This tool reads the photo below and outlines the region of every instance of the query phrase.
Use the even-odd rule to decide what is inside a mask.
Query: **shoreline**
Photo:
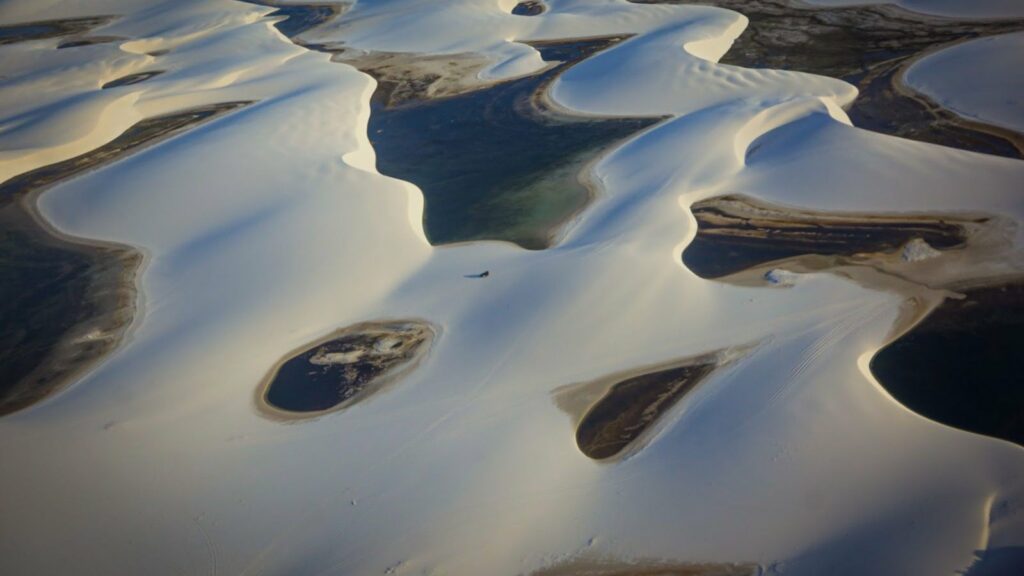
[[[310,421],[329,414],[343,412],[354,404],[371,401],[376,396],[386,392],[425,361],[431,355],[434,345],[441,336],[443,331],[441,327],[435,323],[419,318],[390,319],[386,318],[359,322],[336,329],[311,341],[294,348],[277,360],[255,387],[253,400],[258,414],[268,419],[287,424]],[[424,329],[427,337],[422,346],[417,349],[410,359],[385,371],[370,382],[373,389],[354,396],[326,409],[306,411],[294,411],[275,406],[267,398],[275,378],[286,363],[308,352],[354,332],[370,329],[390,324],[414,324]]]
[[[94,311],[68,327],[49,346],[42,359],[28,372],[6,386],[0,399],[0,417],[23,411],[61,392],[80,380],[126,342],[141,318],[138,311],[143,309],[142,291],[138,289],[137,280],[148,260],[144,252],[126,245],[74,236],[59,230],[44,218],[36,202],[41,191],[31,193],[1,209],[15,220],[5,231],[24,224],[23,233],[34,236],[35,245],[66,255],[76,255],[90,262],[90,272],[86,277],[85,295],[76,304],[79,309]]]
[[[859,89],[857,98],[845,108],[854,126],[873,132],[960,149],[1019,159],[1024,158],[1024,135],[966,119],[953,111],[901,90],[899,76],[916,59],[934,51],[957,43],[1024,30],[1024,21],[1017,19],[966,19],[922,14],[889,4],[822,6],[787,0],[706,0],[706,4],[743,13],[751,22],[720,60],[721,64],[758,69],[780,69],[804,72],[843,80]],[[692,5],[701,3],[694,0],[644,0],[644,4]],[[814,44],[816,51],[802,50],[805,44]]]
[[[1006,141],[1016,148],[1020,159],[1024,159],[1024,134],[1008,128],[983,122],[964,115],[935,101],[929,96],[917,90],[906,81],[906,73],[916,63],[931,55],[953,47],[983,38],[998,36],[1000,34],[993,34],[970,38],[966,38],[947,43],[919,53],[901,63],[893,76],[893,87],[895,91],[904,97],[915,100],[935,115],[944,114],[950,116],[946,120],[966,129],[991,135]],[[1020,30],[1024,30],[1023,24]]]
[[[101,168],[249,104],[245,102],[230,102],[194,108],[141,120],[112,141],[70,159],[25,172],[0,183],[0,213],[7,222],[0,232],[25,236],[25,240],[11,242],[10,247],[38,252],[30,263],[34,267],[45,265],[66,266],[60,262],[76,261],[80,270],[68,278],[62,277],[52,288],[58,294],[42,294],[43,298],[56,299],[35,304],[39,309],[49,311],[58,303],[72,307],[72,322],[50,336],[34,337],[27,317],[12,322],[19,334],[28,334],[29,341],[7,351],[15,355],[14,374],[0,393],[0,417],[27,409],[59,393],[80,380],[125,343],[141,320],[145,300],[137,282],[149,259],[144,250],[119,243],[77,236],[59,229],[46,218],[39,206],[39,198],[55,185]],[[26,259],[15,259],[22,267],[3,266],[0,272],[13,275],[7,282],[13,288],[21,282],[35,295],[39,278],[31,277],[33,271],[25,269]],[[18,303],[5,302],[7,308],[0,311],[6,317],[25,311]],[[76,283],[84,292],[64,298],[60,292]]]
[[[662,118],[607,117],[571,112],[544,103],[552,82],[578,62],[611,47],[624,36],[603,36],[590,39],[533,43],[550,63],[539,72],[464,92],[435,87],[444,81],[420,70],[423,61],[432,70],[453,57],[388,54],[381,56],[372,53],[362,57],[373,65],[360,67],[359,58],[344,61],[379,80],[369,126],[370,137],[378,156],[378,171],[415,184],[425,193],[424,228],[433,247],[472,241],[510,241],[527,250],[543,250],[557,246],[600,192],[589,173],[594,165],[610,152],[655,125]],[[492,171],[492,176],[464,184],[487,192],[462,198],[465,204],[458,208],[452,204],[461,192],[448,185],[459,173],[444,159],[465,152],[453,142],[461,134],[463,140],[495,148],[493,156],[507,158]],[[441,133],[432,133],[434,118],[454,118],[461,123],[469,108],[480,110],[487,122],[446,125]],[[414,139],[430,138],[421,148],[405,151],[418,155],[418,164],[399,152],[410,146],[406,140],[388,136],[396,129]],[[530,142],[549,148],[555,133],[571,148],[542,156]],[[382,58],[401,73],[376,67]],[[528,205],[517,201],[535,195]],[[575,199],[565,191],[577,187]],[[444,223],[439,226],[438,214],[444,214]],[[459,211],[475,214],[472,220]],[[582,129],[594,134],[589,140]],[[481,155],[475,148],[467,153]],[[470,66],[481,62],[470,59]],[[419,126],[420,132],[408,132]]]

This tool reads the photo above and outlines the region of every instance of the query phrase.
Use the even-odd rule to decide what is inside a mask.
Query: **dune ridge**
[[[842,108],[857,92],[838,80],[784,71],[750,70],[715,64],[746,24],[743,15],[709,7],[636,5],[616,0],[548,0],[543,14],[516,17],[513,0],[359,2],[340,19],[306,32],[299,41],[339,42],[358,50],[435,54],[476,52],[488,58],[481,83],[535,72],[545,65],[527,41],[611,34],[635,36],[564,71],[546,95],[555,105],[579,114],[670,116],[596,161],[589,176],[602,192],[551,250],[529,252],[499,241],[430,247],[422,230],[423,197],[414,185],[378,175],[366,131],[374,80],[344,64],[294,44],[262,18],[273,9],[226,1],[103,0],[73,9],[120,16],[92,33],[132,40],[55,50],[57,38],[4,45],[0,67],[12,81],[1,96],[2,179],[82,153],[116,137],[138,119],[183,108],[243,99],[257,102],[49,190],[38,199],[41,213],[64,233],[134,246],[148,256],[137,286],[144,296],[132,338],[81,380],[47,401],[1,419],[0,571],[16,573],[162,573],[507,574],[540,572],[590,557],[644,560],[654,566],[754,565],[790,574],[947,573],[972,566],[980,550],[1024,546],[1024,451],[1008,443],[960,432],[919,417],[892,400],[874,381],[865,361],[887,342],[906,305],[906,293],[865,286],[839,274],[803,273],[784,289],[737,286],[699,278],[684,266],[680,254],[698,231],[690,204],[737,192],[765,202],[820,211],[998,213],[1019,224],[1024,213],[1018,194],[1024,163],[868,133],[851,126]],[[345,411],[290,425],[262,417],[253,403],[254,391],[281,357],[346,326],[389,318],[421,318],[441,328],[429,356],[388,390]],[[565,385],[752,343],[761,344],[698,387],[683,411],[669,410],[643,449],[612,465],[592,461],[577,448],[574,427],[551,395]],[[1020,273],[1020,226],[1000,239],[1014,250],[971,275]],[[5,4],[2,23],[38,20],[37,12],[71,4],[52,0]],[[101,83],[157,67],[166,72],[140,83],[100,90]]]

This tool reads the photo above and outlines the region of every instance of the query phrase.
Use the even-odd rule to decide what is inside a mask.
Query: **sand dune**
[[[38,405],[0,419],[0,573],[416,574],[520,574],[608,558],[650,566],[752,566],[789,574],[941,574],[969,568],[980,551],[1024,547],[1024,451],[1012,444],[947,428],[902,408],[872,377],[867,364],[899,327],[917,283],[881,288],[829,271],[796,274],[787,287],[740,286],[701,278],[682,265],[682,252],[698,231],[691,204],[731,193],[799,209],[836,212],[993,214],[1018,224],[1024,216],[1019,190],[1024,163],[883,136],[851,126],[842,108],[857,92],[842,81],[800,73],[716,65],[746,23],[738,13],[708,7],[637,5],[617,0],[549,0],[540,16],[512,16],[513,0],[360,2],[340,20],[300,36],[299,43],[342,43],[351,50],[485,55],[480,85],[538,71],[547,66],[527,41],[617,34],[634,36],[564,72],[546,94],[554,106],[581,114],[669,117],[596,161],[589,176],[601,192],[555,247],[537,252],[494,241],[431,247],[422,231],[423,196],[413,184],[379,175],[366,131],[374,82],[367,74],[291,42],[262,17],[273,9],[222,0],[105,0],[95,3],[9,2],[0,7],[0,23],[32,22],[53,13],[120,16],[90,33],[130,40],[56,50],[57,38],[0,46],[2,179],[77,155],[112,140],[139,119],[191,107],[245,99],[256,102],[44,192],[38,203],[42,214],[64,233],[133,246],[145,255],[136,320],[125,343],[80,381]],[[430,352],[399,381],[350,408],[293,424],[266,417],[253,401],[268,372],[287,355],[355,323],[418,318],[438,327]],[[663,412],[641,448],[614,462],[595,461],[579,451],[574,420],[559,407],[555,393],[568,385],[735,348],[746,351]],[[1001,236],[1002,258],[982,265],[945,261],[970,278],[1021,273],[1020,226]],[[101,90],[112,79],[153,70],[164,72],[142,82]]]
[[[1021,96],[1024,85],[1021,75],[1015,73],[1024,63],[1024,33],[1015,33],[959,44],[931,54],[916,62],[906,71],[905,80],[909,86],[936,100],[942,105],[969,119],[999,126],[1019,133],[1024,132],[1024,100]]]

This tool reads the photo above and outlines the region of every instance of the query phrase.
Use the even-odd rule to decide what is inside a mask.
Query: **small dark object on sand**
[[[489,270],[488,270],[478,274],[472,274],[466,275],[463,277],[468,278],[485,278],[489,276],[490,274]]]

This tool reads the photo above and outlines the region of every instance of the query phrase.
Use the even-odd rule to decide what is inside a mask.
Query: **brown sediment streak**
[[[576,421],[576,443],[582,453],[595,460],[609,460],[628,451],[634,451],[654,424],[685,396],[693,391],[716,370],[729,363],[738,355],[734,352],[722,351],[632,370],[598,379],[594,381],[563,387],[555,392],[556,403]]]
[[[424,320],[406,319],[365,322],[346,327],[293,351],[275,365],[257,389],[257,406],[263,414],[284,420],[317,417],[326,413],[344,409],[379,393],[414,369],[429,352],[439,332],[438,328]]]
[[[690,270],[704,278],[719,278],[768,263],[808,255],[856,257],[861,254],[893,253],[915,240],[923,241],[934,250],[947,250],[964,246],[973,233],[991,221],[990,217],[966,215],[860,214],[814,212],[773,205],[740,195],[730,195],[703,200],[690,206],[699,227],[695,238],[683,252],[683,261]]]
[[[130,247],[68,236],[54,229],[36,212],[35,199],[46,187],[116,160],[249,102],[228,102],[143,120],[109,143],[77,157],[16,176],[0,184],[0,317],[5,330],[0,339],[0,415],[8,414],[30,406],[68,385],[121,343],[134,319],[136,300],[135,277],[143,256]]]

